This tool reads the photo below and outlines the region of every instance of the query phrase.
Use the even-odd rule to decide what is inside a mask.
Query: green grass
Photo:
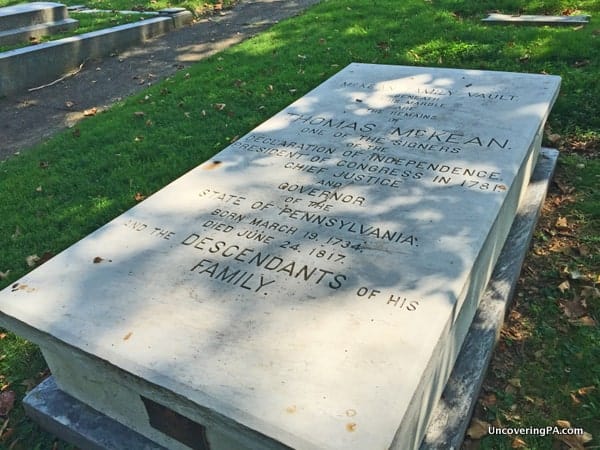
[[[499,420],[503,425],[546,426],[561,418],[595,435],[595,446],[600,435],[600,328],[576,326],[566,322],[558,300],[577,294],[600,274],[599,248],[598,145],[600,138],[600,43],[596,20],[581,29],[543,27],[483,25],[479,20],[489,11],[557,14],[569,8],[598,17],[600,5],[596,0],[483,2],[460,0],[328,0],[311,9],[307,14],[281,23],[261,35],[210,58],[76,126],[45,143],[0,163],[0,272],[11,271],[0,285],[5,288],[29,270],[26,256],[57,253],[135,204],[135,193],[150,194],[202,162],[351,62],[450,67],[554,74],[563,77],[561,92],[547,124],[566,151],[576,142],[592,143],[590,148],[561,157],[556,176],[573,187],[573,201],[559,206],[557,212],[576,224],[576,245],[585,244],[591,249],[589,255],[566,254],[530,255],[536,277],[524,276],[517,298],[523,332],[522,339],[504,337],[501,344],[508,356],[492,367],[487,388],[498,400],[484,409],[481,417],[489,421]],[[22,343],[9,334],[12,347],[1,341],[1,376],[22,395],[21,382],[37,377],[43,364],[32,346]],[[16,433],[2,445],[10,445],[17,437],[22,448],[47,448],[48,435],[33,431],[17,403],[10,421]],[[504,436],[488,436],[481,441],[482,448],[511,449],[512,440]],[[565,278],[565,266],[586,276],[572,281],[572,289],[564,295],[557,287]],[[552,447],[552,437],[522,436],[528,448],[545,449]],[[551,224],[537,232],[534,247],[545,248],[555,237]],[[574,405],[569,394],[584,386],[596,386]],[[600,321],[600,299],[588,300],[589,315]],[[508,380],[518,377],[522,387],[515,391],[504,389]]]
[[[36,39],[34,44],[28,42],[19,44],[0,46],[0,52],[2,52],[50,41],[78,35],[86,33],[142,20],[152,16],[133,14],[122,14],[115,12],[87,13],[81,13],[71,12],[68,17],[78,20],[79,24],[78,28],[67,32],[58,33]]]

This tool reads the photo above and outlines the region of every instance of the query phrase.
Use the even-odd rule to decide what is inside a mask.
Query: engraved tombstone
[[[61,389],[143,435],[169,448],[278,448],[325,449],[418,448],[432,408],[441,393],[508,230],[539,150],[544,122],[557,95],[560,79],[554,76],[432,68],[352,64],[210,159],[32,272],[0,294],[0,323],[39,344]],[[197,441],[154,418],[167,417],[196,431]]]

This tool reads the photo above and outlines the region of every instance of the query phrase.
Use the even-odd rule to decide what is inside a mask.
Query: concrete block
[[[173,20],[169,17],[156,17],[146,20],[49,42],[33,46],[0,53],[0,95],[8,95],[12,93],[45,84],[78,67],[83,62],[91,58],[101,57],[143,42],[151,38],[165,33],[173,29]]]
[[[42,23],[59,21],[68,18],[68,13],[65,5],[59,3],[49,2],[34,2],[30,3],[26,3],[0,8],[0,31],[3,31]]]
[[[69,18],[58,21],[42,23],[4,31],[0,31],[0,45],[10,45],[20,43],[28,42],[33,38],[38,38],[75,29],[79,26],[79,22],[74,19]]]

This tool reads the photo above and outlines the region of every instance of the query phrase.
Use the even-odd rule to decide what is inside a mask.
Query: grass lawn
[[[545,144],[562,150],[553,186],[522,273],[514,305],[496,350],[475,415],[481,426],[472,426],[466,448],[510,449],[582,448],[572,436],[497,436],[484,436],[480,431],[487,424],[508,427],[541,427],[570,424],[592,434],[591,446],[600,447],[600,220],[600,82],[600,29],[596,17],[600,15],[600,2],[592,0],[568,1],[385,0],[325,0],[304,15],[282,22],[256,37],[197,64],[61,134],[43,144],[0,163],[0,288],[8,286],[31,269],[32,255],[49,258],[135,204],[137,193],[148,195],[193,168],[351,62],[450,67],[553,74],[562,76],[561,93],[547,123]],[[0,391],[16,393],[15,406],[0,419],[0,446],[15,449],[53,449],[54,438],[41,431],[24,416],[20,401],[26,391],[48,373],[36,347],[4,331],[0,336]],[[565,11],[592,15],[591,23],[583,27],[545,27],[484,25],[479,20],[490,11],[557,14]],[[67,448],[65,443],[57,443],[55,448]]]

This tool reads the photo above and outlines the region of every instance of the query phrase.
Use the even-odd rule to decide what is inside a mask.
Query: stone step
[[[68,13],[65,5],[59,3],[49,2],[34,2],[30,3],[21,4],[0,8],[0,31],[4,31],[49,22],[57,22],[68,18]]]
[[[0,31],[0,45],[11,45],[29,41],[33,39],[75,29],[79,26],[79,21],[71,18],[67,18],[61,20],[39,24],[32,25],[4,31]]]

